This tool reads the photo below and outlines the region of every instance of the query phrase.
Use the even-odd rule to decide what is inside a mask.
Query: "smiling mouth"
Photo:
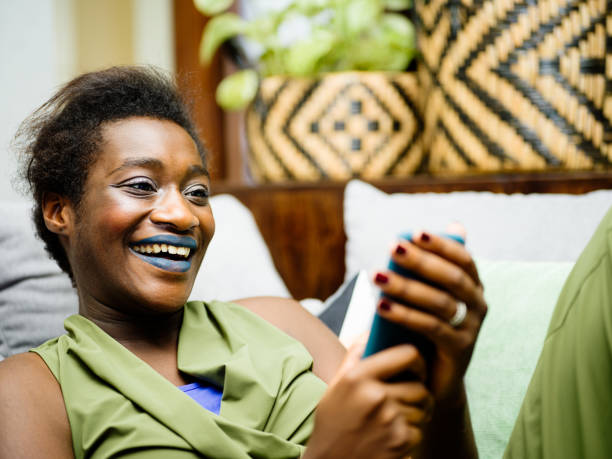
[[[195,252],[197,245],[194,239],[189,237],[175,236],[167,236],[156,236],[139,241],[129,245],[132,252],[142,260],[156,267],[167,271],[176,272],[183,272],[188,271],[191,266],[191,258]]]
[[[187,247],[177,246],[165,244],[145,244],[141,245],[132,246],[132,249],[136,252],[149,255],[156,257],[160,257],[177,260],[183,260],[188,259],[191,251],[191,249]]]

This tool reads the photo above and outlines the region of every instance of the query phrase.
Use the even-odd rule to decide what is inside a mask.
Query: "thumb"
[[[350,345],[344,358],[330,384],[331,385],[333,384],[351,369],[361,360],[368,338],[368,331],[358,336],[354,342]]]
[[[465,242],[466,238],[467,232],[465,228],[461,223],[457,222],[453,222],[446,226],[446,233],[460,236]]]

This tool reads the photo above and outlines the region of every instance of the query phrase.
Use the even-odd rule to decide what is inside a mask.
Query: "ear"
[[[43,194],[42,205],[42,211],[45,224],[48,230],[59,235],[67,235],[71,233],[74,221],[74,214],[71,201],[66,197],[57,193],[51,192],[47,192]]]

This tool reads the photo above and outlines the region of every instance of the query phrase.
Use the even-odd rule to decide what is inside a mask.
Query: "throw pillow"
[[[405,194],[399,193],[389,195],[364,182],[353,180],[346,186],[344,202],[344,224],[347,237],[346,252],[346,280],[363,269],[371,270],[386,267],[390,245],[400,233],[423,228],[435,232],[442,232],[449,223],[456,221],[461,222],[467,229],[467,247],[475,257],[493,260],[568,261],[575,261],[588,241],[612,202],[612,190],[601,190],[582,195],[547,194],[505,195],[486,192],[457,192],[444,194],[428,193]]]
[[[232,195],[218,195],[211,198],[211,204],[216,224],[215,234],[209,246],[190,296],[191,300],[205,300],[214,299],[225,301],[254,296],[274,296],[287,297],[291,296],[277,271],[265,242],[249,209]]]
[[[0,248],[3,258],[0,268],[0,355],[6,357],[26,350],[64,332],[63,323],[64,318],[76,312],[78,304],[76,294],[67,275],[62,272],[54,261],[47,256],[42,242],[36,237],[30,215],[30,203],[14,203],[4,201],[0,205]]]

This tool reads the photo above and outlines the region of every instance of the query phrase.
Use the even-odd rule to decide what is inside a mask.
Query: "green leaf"
[[[333,2],[331,2],[328,0],[295,0],[293,4],[296,10],[304,14],[311,15],[315,14],[327,8],[331,7]]]
[[[205,28],[200,46],[200,60],[205,63],[210,63],[220,45],[227,40],[241,33],[244,33],[248,28],[248,23],[234,13],[225,13],[211,19],[207,24]]]
[[[397,11],[401,11],[409,9],[412,5],[412,1],[410,0],[385,0],[383,1],[384,7],[385,9],[390,10]]]
[[[389,13],[382,16],[377,27],[371,30],[371,34],[354,43],[346,53],[347,57],[350,61],[349,66],[355,69],[364,70],[404,70],[416,53],[415,45],[414,30],[412,23],[403,16],[398,14]]]
[[[245,108],[255,97],[257,92],[259,79],[256,71],[250,69],[246,69],[232,74],[222,80],[217,88],[216,95],[217,103],[223,108],[227,110],[239,110]]]
[[[213,16],[218,14],[228,9],[232,4],[234,0],[194,0],[194,4],[196,8],[202,13],[207,16]]]
[[[403,49],[411,49],[415,48],[415,31],[412,22],[402,15],[393,13],[387,13],[382,16],[379,29],[383,40],[391,46]]]
[[[378,20],[382,12],[381,3],[377,0],[353,0],[343,7],[345,19],[346,30],[348,35],[357,35],[363,31],[368,29],[374,25]]]
[[[285,64],[286,70],[289,75],[305,76],[317,73],[320,60],[332,50],[335,42],[335,35],[328,31],[319,29],[313,31],[312,36],[306,39],[298,41],[287,50],[285,58]]]

